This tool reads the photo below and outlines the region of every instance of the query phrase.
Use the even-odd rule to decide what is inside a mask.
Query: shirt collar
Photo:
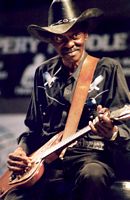
[[[87,53],[85,52],[81,60],[79,65],[76,69],[72,74],[70,77],[73,77],[75,80],[76,82],[78,80],[79,74],[81,70],[85,57],[86,59]]]

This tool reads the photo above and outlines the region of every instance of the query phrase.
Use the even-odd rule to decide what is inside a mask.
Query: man
[[[49,164],[46,159],[44,163],[45,171],[42,177],[32,186],[28,188],[21,188],[9,191],[5,198],[6,200],[39,199],[51,200],[54,199],[59,200],[63,199],[86,200],[102,200],[107,199],[109,187],[115,179],[115,166],[113,160],[113,151],[116,147],[116,145],[130,138],[129,129],[126,124],[122,123],[115,125],[111,119],[108,110],[115,110],[130,102],[128,94],[128,90],[120,64],[116,61],[110,58],[101,58],[98,62],[95,70],[93,80],[83,110],[78,127],[78,129],[84,128],[89,123],[90,130],[84,136],[68,147],[64,153],[62,159],[59,157]],[[88,34],[90,19],[99,17],[102,13],[99,9],[95,8],[86,10],[80,15],[70,0],[54,0],[49,8],[48,27],[43,27],[36,25],[30,25],[28,29],[31,34],[42,41],[52,43],[59,55],[44,62],[36,69],[34,84],[34,89],[25,122],[25,124],[30,129],[19,137],[19,146],[14,152],[9,155],[8,162],[8,167],[16,175],[29,170],[33,164],[32,157],[27,157],[38,149],[56,134],[64,130],[76,83],[84,60],[89,57],[85,50],[85,43],[88,38]],[[95,112],[96,104],[97,106],[97,117],[93,121],[91,117]]]

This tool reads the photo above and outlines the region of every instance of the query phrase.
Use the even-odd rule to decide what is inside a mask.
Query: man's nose
[[[70,38],[66,38],[66,41],[65,46],[68,48],[70,48],[74,46],[74,40]]]

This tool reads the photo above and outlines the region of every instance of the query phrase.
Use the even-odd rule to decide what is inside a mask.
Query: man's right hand
[[[9,154],[7,162],[9,170],[14,172],[15,173],[22,173],[26,170],[27,170],[31,167],[32,163],[31,157],[28,157],[24,151],[21,147],[18,147],[14,152]]]

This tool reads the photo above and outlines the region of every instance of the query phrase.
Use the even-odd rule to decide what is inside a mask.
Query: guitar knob
[[[9,176],[9,180],[10,182],[14,180],[15,178],[16,180],[16,174],[12,173],[10,177]]]
[[[23,176],[19,175],[17,177],[18,180],[22,178],[21,177]]]
[[[0,188],[0,195],[2,195],[4,191],[4,189],[2,188]]]

